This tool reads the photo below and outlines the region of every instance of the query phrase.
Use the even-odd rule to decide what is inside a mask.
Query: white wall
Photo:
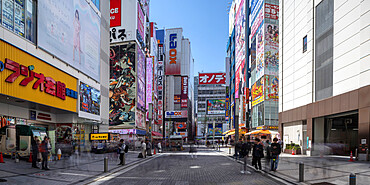
[[[280,61],[279,72],[280,81],[279,88],[279,112],[286,111],[307,104],[312,103],[314,98],[313,75],[314,68],[313,63],[314,57],[312,49],[313,47],[313,10],[322,0],[305,0],[300,1],[280,0],[279,23],[280,36],[279,39],[279,57]],[[349,1],[341,0],[334,0],[334,10],[333,75],[333,96],[348,92],[370,84],[370,46],[370,1],[366,0],[353,0]],[[308,44],[306,53],[302,53],[303,43],[303,37],[307,35]]]
[[[290,144],[292,142],[296,144],[299,144],[302,148],[303,140],[303,126],[301,121],[297,122],[287,123],[283,124],[283,135],[284,149],[286,144]]]

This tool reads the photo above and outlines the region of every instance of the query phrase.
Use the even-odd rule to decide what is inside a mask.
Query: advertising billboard
[[[121,26],[121,0],[110,0],[110,27],[114,27]]]
[[[235,67],[237,70],[243,61],[244,61],[245,57],[245,4],[244,6],[245,1],[243,0],[241,0],[237,12],[235,19],[235,63],[236,63]]]
[[[252,26],[255,21],[257,14],[262,8],[261,8],[264,1],[265,0],[251,0],[251,16],[250,21],[251,19],[251,24]]]
[[[187,112],[187,110],[184,110],[180,111],[166,111],[165,114],[165,118],[186,118],[188,117]]]
[[[182,76],[181,79],[181,108],[187,108],[188,100],[188,77],[186,76]]]
[[[279,80],[277,76],[269,75],[265,75],[265,100],[271,100],[278,101],[279,96],[278,94],[279,84]]]
[[[158,61],[157,72],[157,84],[158,102],[158,124],[162,124],[163,122],[163,94],[164,76],[163,77],[164,73],[163,61]]]
[[[261,9],[258,14],[256,18],[251,27],[251,33],[250,38],[253,38],[257,31],[261,26],[262,23],[263,25],[264,19],[264,13],[263,9]]]
[[[180,104],[181,102],[181,95],[174,95],[174,104]]]
[[[135,114],[136,106],[135,102],[136,92],[136,67],[135,62],[136,48],[136,44],[125,44],[123,45],[115,46],[111,46],[110,51],[110,74],[109,97],[110,101],[109,110],[109,116],[110,126],[119,125],[131,126],[135,126]]]
[[[228,121],[229,119],[229,113],[230,115],[229,111],[230,113],[229,108],[230,104],[229,95],[226,95],[225,106],[225,121]]]
[[[153,57],[152,59],[151,57],[146,59],[146,110],[149,110],[149,104],[152,103],[153,81]],[[147,111],[147,119],[148,117],[149,111],[148,113]],[[149,121],[148,118],[147,121]]]
[[[213,130],[213,124],[208,124],[208,135],[213,135],[213,132],[215,132],[215,135],[222,135],[223,131],[222,128],[222,124],[215,124],[215,128]]]
[[[136,1],[110,0],[110,24],[111,22],[110,29],[110,43],[115,43],[134,40],[136,39],[137,21],[138,20],[132,17],[137,17],[137,6],[138,8]]]
[[[138,100],[137,101],[138,105],[137,105],[139,109],[144,109],[145,107],[145,87],[146,89],[145,82],[145,57],[142,51],[138,46],[137,48],[137,88],[137,96]]]
[[[79,91],[80,97],[80,111],[81,111],[97,115],[100,115],[100,91],[82,82],[80,82],[80,93]]]
[[[139,35],[136,36],[141,36],[138,38],[141,38],[143,42],[145,39],[144,35],[145,33],[144,27],[145,23],[145,17],[143,11],[139,2],[137,4],[137,18],[138,16],[137,23],[137,28]],[[139,41],[140,43],[140,39],[138,39]]]
[[[258,30],[257,35],[256,42],[256,57],[257,55],[256,62],[256,81],[263,77],[264,73],[264,67],[265,69],[264,60],[264,38],[263,27],[262,27]]]
[[[85,0],[68,0],[60,1],[45,0],[41,1],[38,1],[38,14],[37,19],[38,46],[54,55],[68,64],[84,73],[97,81],[100,81],[100,18]]]
[[[225,84],[226,82],[226,73],[199,73],[199,84]]]
[[[211,100],[207,100],[207,114],[225,114],[225,99],[209,99]]]
[[[265,62],[265,74],[270,75],[278,76],[279,68],[279,40],[278,42],[279,36],[279,32],[278,25],[274,24],[266,24],[265,27],[265,53],[264,58]]]
[[[136,125],[134,125],[138,128],[140,128],[145,129],[146,127],[145,123],[144,114],[141,110],[137,109],[136,112],[136,120],[135,118]]]
[[[176,28],[174,29],[166,29],[166,37],[165,42],[166,50],[166,55],[165,74],[168,75],[180,75],[181,73],[181,55],[182,35],[182,28]]]
[[[253,84],[252,89],[252,106],[254,106],[264,101],[264,78],[259,79],[261,80],[257,80],[255,84]]]
[[[265,16],[266,18],[278,20],[279,14],[279,7],[278,5],[268,4],[270,3],[265,3]]]

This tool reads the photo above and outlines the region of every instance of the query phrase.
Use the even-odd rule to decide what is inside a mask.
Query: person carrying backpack
[[[281,152],[281,147],[279,143],[277,143],[278,139],[274,137],[273,142],[271,145],[271,171],[276,171],[277,167],[278,167],[279,157],[279,156]]]
[[[124,139],[121,139],[119,145],[117,146],[119,146],[118,150],[120,155],[119,159],[120,157],[120,163],[117,165],[125,165],[125,153],[129,152],[128,151],[128,146],[124,143]]]

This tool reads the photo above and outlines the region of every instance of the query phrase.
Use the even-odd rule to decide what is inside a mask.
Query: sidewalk
[[[124,166],[118,165],[119,161],[119,155],[115,153],[99,154],[87,153],[83,153],[80,155],[73,155],[70,157],[65,157],[58,161],[49,161],[49,166],[50,170],[46,171],[40,169],[32,168],[30,163],[21,159],[19,163],[15,163],[15,160],[8,158],[4,158],[4,163],[0,163],[0,180],[4,179],[8,182],[3,182],[0,184],[51,184],[55,185],[60,184],[75,184],[104,173],[104,158],[108,156],[108,171],[111,171],[120,168],[143,161],[146,159],[137,158],[139,151],[129,151],[126,155],[126,165]]]
[[[347,158],[333,156],[315,157],[309,157],[302,155],[298,155],[282,154],[279,161],[278,168],[276,172],[270,172],[270,166],[265,159],[261,159],[263,171],[269,175],[277,177],[285,180],[291,183],[296,184],[300,184],[298,180],[299,176],[299,163],[302,162],[304,163],[304,183],[301,184],[313,184],[320,183],[344,185],[345,184],[349,184],[349,175],[352,173],[356,174],[356,179],[357,185],[366,185],[370,184],[370,162],[360,161],[353,162],[349,162]],[[221,152],[225,155],[232,157],[235,149],[231,148],[231,154],[229,154],[229,148],[221,148]],[[251,165],[252,158],[250,153],[250,156],[247,160],[248,166],[254,169]]]

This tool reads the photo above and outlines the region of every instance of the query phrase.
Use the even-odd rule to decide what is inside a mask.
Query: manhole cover
[[[0,179],[0,182],[7,182],[7,180],[5,179]]]
[[[311,185],[335,185],[335,184],[327,182],[321,182],[319,183],[315,183]]]

